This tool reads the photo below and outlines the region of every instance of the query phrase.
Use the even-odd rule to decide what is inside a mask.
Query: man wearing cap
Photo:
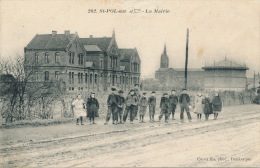
[[[170,99],[169,101],[168,95],[169,94],[165,93],[164,92],[163,97],[161,97],[160,105],[161,111],[159,118],[159,122],[160,122],[164,114],[165,118],[165,122],[168,123],[168,116],[170,104]]]
[[[118,105],[118,112],[117,123],[118,121],[118,117],[120,121],[119,123],[122,124],[123,122],[122,123],[123,112],[125,101],[125,99],[123,95],[124,91],[123,90],[119,90],[118,92],[119,94],[118,96],[119,100]]]
[[[136,95],[135,94],[135,90],[133,89],[131,89],[129,94],[126,98],[126,107],[123,119],[124,123],[126,121],[129,111],[130,113],[130,123],[133,124],[133,122],[135,115],[134,117],[135,113],[135,110],[138,103],[138,99]]]
[[[171,94],[169,97],[170,103],[169,116],[168,116],[169,118],[172,113],[172,120],[175,120],[174,117],[176,107],[178,103],[178,98],[175,92],[175,90],[173,90],[172,89]]]
[[[186,89],[182,89],[182,93],[179,98],[180,106],[181,108],[180,119],[182,123],[184,120],[184,110],[186,111],[187,115],[189,121],[191,122],[192,119],[189,111],[190,99],[189,95],[187,94]]]
[[[110,93],[107,100],[108,110],[106,120],[104,124],[107,125],[110,119],[111,115],[112,112],[112,116],[113,124],[117,125],[115,124],[117,124],[116,118],[117,120],[117,116],[118,104],[119,100],[118,95],[114,94],[116,93],[116,88],[112,87],[114,88],[111,88],[111,95]]]

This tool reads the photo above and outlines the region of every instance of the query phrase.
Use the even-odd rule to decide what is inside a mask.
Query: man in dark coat
[[[137,104],[138,106],[138,99],[136,95],[135,94],[135,90],[131,89],[129,94],[126,98],[126,108],[124,113],[123,122],[125,123],[126,120],[129,112],[130,112],[130,123],[133,124],[133,122],[135,113],[134,109],[135,111]]]
[[[87,100],[87,118],[88,116],[90,121],[90,125],[92,124],[96,124],[94,120],[96,116],[97,117],[99,116],[98,113],[99,105],[98,101],[95,97],[95,93],[93,92],[92,92],[90,97]]]
[[[168,123],[168,116],[170,105],[170,101],[168,97],[168,95],[169,94],[165,93],[164,92],[163,97],[161,97],[160,105],[161,111],[159,118],[159,122],[160,122],[162,117],[163,117],[164,114],[165,118],[165,122]]]
[[[106,120],[107,121],[103,124],[107,125],[110,119],[112,113],[112,117],[113,123],[114,124],[116,125],[117,123],[116,118],[117,120],[117,115],[118,105],[119,99],[118,95],[114,94],[116,93],[116,88],[111,88],[111,93],[108,97],[107,102],[108,110]]]
[[[187,94],[186,89],[182,89],[182,94],[180,96],[179,101],[181,109],[180,118],[181,122],[185,121],[184,120],[184,110],[186,111],[187,115],[189,121],[191,122],[192,119],[189,111],[190,99],[189,95]]]
[[[178,98],[175,92],[175,90],[173,90],[172,89],[171,94],[169,97],[170,103],[169,116],[168,116],[169,118],[172,113],[172,120],[175,120],[174,117],[175,112],[177,104],[178,104]]]
[[[122,124],[123,122],[122,123],[123,112],[125,101],[125,99],[123,95],[124,91],[122,90],[118,91],[119,95],[118,94],[119,99],[118,106],[118,116],[117,121],[118,123],[118,117],[120,121],[119,123]]]
[[[152,95],[150,96],[148,100],[149,110],[150,122],[154,122],[155,109],[156,105],[156,100],[155,93],[156,95],[155,91],[152,91]]]

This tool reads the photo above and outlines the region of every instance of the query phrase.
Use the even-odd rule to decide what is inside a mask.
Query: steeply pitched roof
[[[208,66],[202,67],[204,69],[237,69],[244,70],[248,70],[248,69],[245,65],[241,65],[233,61],[225,59],[225,60],[220,61],[215,63]]]
[[[103,51],[96,45],[84,45],[85,50],[89,52],[98,52]]]
[[[106,52],[111,42],[112,38],[113,37],[104,37],[102,38],[79,38],[80,42],[84,45],[95,45],[99,47],[103,52]]]
[[[131,58],[135,51],[134,47],[133,49],[119,49],[119,51],[121,55],[122,58],[120,59],[123,61],[130,61]]]
[[[47,49],[45,50],[52,49],[65,49],[69,43],[73,38],[74,34],[64,35],[66,34],[58,34],[54,35],[50,34],[42,34],[38,35],[38,33],[32,40],[25,48],[28,49]]]

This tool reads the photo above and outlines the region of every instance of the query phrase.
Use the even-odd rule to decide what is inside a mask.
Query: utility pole
[[[187,29],[186,42],[186,52],[185,67],[185,89],[187,89],[187,74],[188,60],[188,50],[189,36],[189,29]]]

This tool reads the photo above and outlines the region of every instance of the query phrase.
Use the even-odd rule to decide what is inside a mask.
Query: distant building
[[[165,87],[176,88],[183,88],[184,86],[185,73],[185,69],[183,68],[169,68],[169,58],[167,54],[166,45],[164,46],[164,50],[161,56],[160,63],[160,67],[155,73],[155,78],[160,81],[161,81],[161,85],[164,85]],[[188,78],[188,89],[195,89],[193,90],[203,89],[204,83],[204,70],[200,68],[188,68],[187,76]]]
[[[247,81],[246,74],[246,70],[248,70],[248,69],[245,65],[241,65],[233,61],[229,60],[226,59],[215,63],[214,64],[203,67],[205,71],[205,86],[204,86],[206,90],[231,90],[238,91],[245,90],[246,88]]]
[[[37,72],[31,80],[36,82],[53,81],[63,81],[67,91],[79,91],[106,90],[110,87],[115,86],[121,89],[127,90],[140,81],[140,77],[141,61],[138,52],[136,48],[128,49],[119,49],[117,43],[114,30],[113,29],[112,37],[108,37],[94,38],[92,35],[88,38],[80,38],[77,33],[71,35],[70,31],[65,31],[64,34],[59,34],[55,31],[52,31],[52,34],[37,34],[24,49],[25,55],[25,65],[28,69],[33,65],[37,68]]]

